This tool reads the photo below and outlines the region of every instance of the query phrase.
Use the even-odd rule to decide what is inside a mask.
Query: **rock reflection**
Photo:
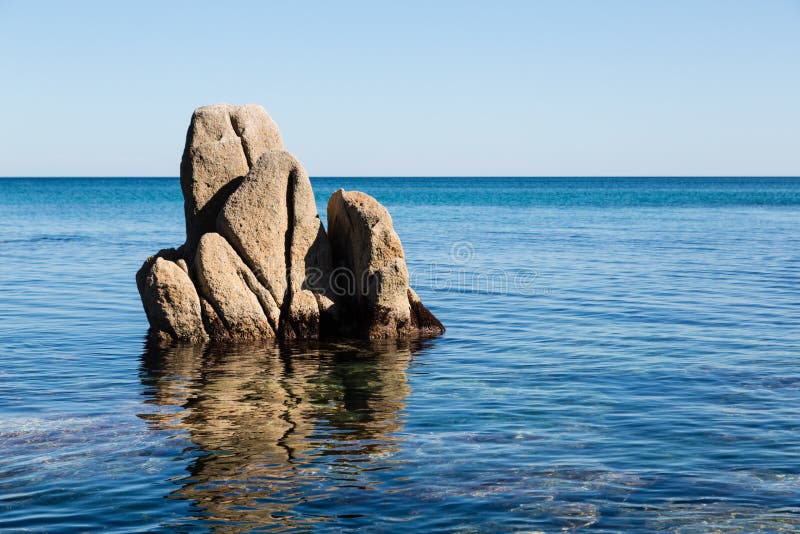
[[[402,429],[402,411],[409,388],[405,374],[411,358],[420,347],[413,342],[342,344],[313,343],[288,349],[277,345],[252,347],[148,347],[143,356],[142,378],[148,403],[157,405],[154,413],[141,415],[155,429],[187,437],[196,445],[188,476],[172,497],[192,500],[205,521],[226,531],[248,530],[257,527],[291,528],[312,521],[325,521],[324,513],[314,519],[293,509],[299,504],[327,498],[338,488],[364,484],[362,473],[369,470],[390,468],[399,438],[394,434]]]

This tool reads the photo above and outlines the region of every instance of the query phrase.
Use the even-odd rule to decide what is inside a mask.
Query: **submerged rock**
[[[202,342],[206,340],[245,341],[277,337],[284,339],[307,339],[342,336],[373,338],[395,338],[443,334],[444,328],[410,287],[403,249],[387,210],[365,193],[336,191],[328,203],[329,236],[319,218],[309,177],[295,157],[284,149],[278,128],[264,109],[257,105],[235,106],[219,104],[196,109],[192,117],[181,166],[181,185],[185,201],[186,243],[178,249],[168,249],[148,259],[137,274],[137,284],[151,328],[151,336],[163,341]]]

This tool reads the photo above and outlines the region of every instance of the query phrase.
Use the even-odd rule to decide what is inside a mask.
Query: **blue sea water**
[[[5,179],[0,187],[0,531],[225,532],[262,531],[474,532],[591,530],[595,531],[788,532],[800,530],[800,178],[765,178],[313,179],[321,215],[330,192],[340,187],[365,191],[387,205],[404,245],[416,292],[449,329],[443,337],[429,341],[373,344],[353,342],[159,349],[145,345],[146,324],[133,277],[145,256],[183,241],[182,201],[177,179],[124,179]]]

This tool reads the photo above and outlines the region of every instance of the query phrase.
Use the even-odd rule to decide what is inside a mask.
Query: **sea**
[[[0,532],[8,532],[646,532],[791,532],[800,530],[800,178],[312,178],[322,220],[329,195],[338,188],[367,192],[388,207],[404,247],[413,287],[448,330],[441,338],[394,342],[337,341],[229,346],[153,346],[146,343],[147,323],[133,277],[146,256],[184,241],[183,203],[178,178],[0,179]]]

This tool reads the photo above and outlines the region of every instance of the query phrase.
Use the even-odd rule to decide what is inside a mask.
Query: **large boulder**
[[[280,312],[271,295],[259,282],[226,240],[220,235],[214,232],[203,235],[198,245],[194,263],[194,268],[199,289],[202,295],[226,329],[225,339],[239,341],[275,337],[279,321]],[[210,320],[214,321],[214,316],[207,312]]]
[[[320,329],[320,305],[315,293],[322,299],[326,292],[326,273],[331,272],[330,248],[325,230],[318,215],[309,178],[302,166],[288,151],[270,150],[263,154],[250,171],[236,191],[227,199],[217,218],[217,230],[224,235],[270,293],[282,312],[279,332],[282,338],[318,338]]]
[[[189,276],[186,263],[180,256],[180,252],[174,249],[165,249],[147,259],[136,275],[137,285],[148,320],[151,326],[153,337],[162,341],[174,340],[188,342],[200,342],[208,339],[202,319],[200,298]]]
[[[191,258],[201,236],[205,233],[214,231],[217,214],[227,198],[233,192],[254,163],[269,149],[283,149],[283,142],[276,124],[262,107],[257,105],[234,106],[226,104],[216,104],[199,108],[194,112],[187,134],[186,143],[181,163],[180,181],[184,197],[185,220],[187,237],[185,246],[187,255]]]
[[[417,333],[440,334],[444,332],[442,324],[424,307],[416,294],[409,286],[409,276],[400,239],[394,230],[391,217],[387,210],[371,196],[360,192],[346,192],[340,189],[330,197],[327,210],[328,232],[337,271],[334,278],[334,292],[339,293],[350,322],[342,325],[342,329],[360,336],[372,339],[406,337]]]
[[[219,214],[217,221],[218,231],[225,236],[270,292],[280,307],[301,289],[310,289],[305,286],[307,271],[329,272],[331,264],[330,249],[325,231],[318,214],[309,178],[302,166],[288,151],[272,150],[265,153],[252,168],[236,191],[226,201]]]
[[[336,191],[328,203],[329,238],[319,217],[309,177],[297,159],[284,149],[278,128],[262,107],[219,104],[196,109],[192,117],[181,166],[181,185],[184,195],[187,238],[185,244],[147,259],[137,275],[137,283],[153,336],[162,341],[248,341],[277,337],[287,340],[333,337],[397,338],[440,334],[445,330],[410,287],[403,249],[388,212],[376,200],[363,193]]]

